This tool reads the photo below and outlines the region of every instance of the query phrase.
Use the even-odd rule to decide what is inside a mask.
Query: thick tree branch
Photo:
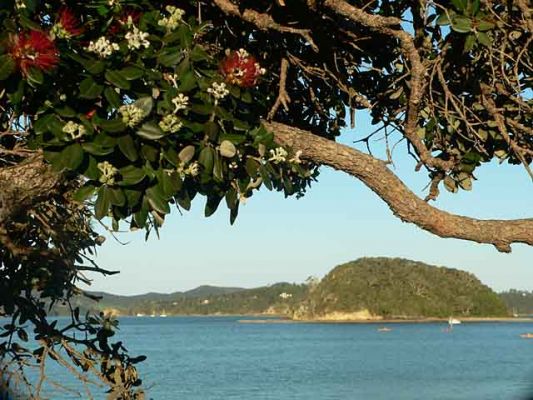
[[[331,141],[293,127],[278,123],[265,121],[264,126],[275,135],[276,140],[279,144],[291,147],[295,150],[301,150],[303,159],[316,163],[329,166],[337,170],[343,171],[359,179],[387,203],[395,215],[405,222],[413,223],[422,228],[441,237],[455,238],[493,245],[501,252],[510,252],[512,243],[524,243],[533,246],[533,219],[505,220],[480,220],[453,214],[434,208],[418,197],[390,170],[384,162],[352,148]]]
[[[2,228],[18,214],[39,201],[48,198],[62,181],[62,175],[52,171],[51,166],[44,161],[42,154],[37,153],[25,161],[13,166],[0,168],[0,228]]]

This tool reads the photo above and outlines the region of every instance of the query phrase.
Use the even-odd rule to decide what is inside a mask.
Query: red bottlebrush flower
[[[54,37],[63,38],[70,38],[75,36],[79,36],[83,31],[83,29],[79,28],[79,20],[70,9],[66,7],[62,7],[59,11],[57,20],[55,24],[52,28],[51,32]]]
[[[135,25],[138,23],[142,15],[140,11],[133,9],[126,9],[115,23],[113,23],[109,29],[110,34],[116,34],[122,30],[123,26],[128,26],[132,24]]]
[[[92,110],[86,113],[85,116],[88,119],[90,119],[96,114],[97,110],[98,109],[92,109]]]
[[[237,85],[243,87],[252,87],[256,85],[259,77],[265,73],[265,69],[261,68],[255,57],[251,56],[243,49],[239,49],[241,50],[229,52],[226,57],[221,61],[220,70],[225,79],[228,83]]]
[[[48,71],[54,68],[59,62],[59,54],[54,42],[46,33],[39,31],[33,30],[29,32],[23,32],[16,36],[12,36],[10,43],[9,53],[23,74],[27,76],[30,68],[35,68],[44,71]]]

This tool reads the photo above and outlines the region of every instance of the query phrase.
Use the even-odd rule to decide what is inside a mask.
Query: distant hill
[[[335,267],[312,291],[295,315],[297,318],[326,319],[343,319],[343,314],[348,319],[358,318],[369,319],[378,317],[391,318],[413,318],[434,317],[445,318],[449,316],[472,317],[500,317],[508,315],[507,307],[497,294],[478,280],[473,274],[454,269],[432,266],[419,262],[394,258],[364,258]]]
[[[77,297],[74,303],[74,307],[79,307],[82,312],[112,311],[124,315],[135,315],[139,314],[150,315],[158,315],[162,314],[175,315],[244,314],[287,314],[294,304],[301,302],[307,293],[307,286],[287,283],[278,283],[270,286],[250,289],[231,287],[201,286],[185,292],[178,292],[167,294],[154,293],[132,296],[121,296],[98,292],[88,292],[93,296],[98,296],[103,298],[97,302],[81,296]],[[63,315],[69,312],[67,306],[57,305],[52,309],[55,314]]]
[[[154,293],[132,296],[122,296],[96,292],[89,293],[103,298],[98,302],[79,296],[74,303],[82,311],[106,311],[126,315],[200,315],[233,314],[243,315],[260,314],[274,314],[301,319],[349,319],[450,317],[501,317],[509,315],[509,309],[515,307],[530,314],[531,306],[517,302],[529,298],[529,304],[533,307],[533,292],[528,296],[511,292],[501,298],[472,274],[455,269],[431,266],[423,263],[397,258],[363,258],[335,268],[320,281],[312,280],[307,284],[278,283],[273,285],[251,289],[232,287],[201,286],[188,291],[166,294]],[[56,305],[52,310],[57,314],[65,314],[69,311],[66,306]],[[502,299],[507,300],[508,308]]]
[[[503,292],[499,294],[502,299],[506,304],[509,310],[511,310],[513,314],[516,314],[526,316],[533,316],[533,291],[509,290],[510,291]]]

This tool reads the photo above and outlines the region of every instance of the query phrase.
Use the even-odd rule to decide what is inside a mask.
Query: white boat
[[[163,313],[158,316],[162,318],[168,317],[167,316],[167,314]]]
[[[455,325],[461,324],[461,321],[457,319],[450,317],[448,321],[448,323],[450,326]]]

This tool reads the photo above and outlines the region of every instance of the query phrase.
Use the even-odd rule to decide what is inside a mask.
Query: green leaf
[[[142,167],[137,167],[133,165],[129,165],[119,170],[122,180],[118,183],[121,185],[134,185],[140,182],[146,177],[146,173]]]
[[[140,190],[136,190],[124,188],[124,193],[126,197],[126,201],[129,208],[134,208],[138,205],[140,200],[142,196],[142,192]]]
[[[191,161],[193,158],[195,154],[195,147],[191,145],[189,145],[182,149],[178,155],[179,159],[185,164]]]
[[[83,64],[84,66],[90,74],[95,75],[101,74],[105,69],[105,62],[101,60],[96,60],[92,59],[90,60],[86,60]]]
[[[209,55],[201,46],[197,45],[191,50],[191,51],[189,55],[191,60],[194,62],[205,61],[209,59]]]
[[[159,184],[166,198],[167,197],[171,197],[181,189],[182,183],[177,174],[175,170],[170,171],[166,171],[160,168],[156,173]]]
[[[472,29],[472,22],[470,18],[464,16],[458,15],[459,16],[455,16],[452,20],[452,24],[451,26],[454,31],[461,33],[467,33],[471,31]]]
[[[252,103],[253,99],[251,93],[248,91],[246,91],[242,93],[241,100],[245,103]]]
[[[121,70],[120,71],[121,76],[126,79],[131,81],[132,80],[136,80],[140,78],[144,75],[144,70],[141,68],[134,66],[128,66],[130,67],[126,67]]]
[[[81,82],[79,87],[80,93],[80,97],[87,99],[94,99],[100,96],[104,88],[104,86],[96,83],[93,79],[89,77]]]
[[[126,204],[126,198],[121,188],[108,188],[109,192],[109,198],[111,205],[115,205],[120,207]]]
[[[230,210],[238,206],[238,195],[237,191],[233,188],[230,188],[227,192],[225,197],[227,206]]]
[[[183,59],[183,55],[182,50],[176,47],[171,48],[167,48],[162,51],[159,55],[157,59],[158,63],[162,65],[167,67],[171,67],[176,65]]]
[[[196,85],[196,80],[193,71],[189,71],[180,77],[180,83],[179,88],[180,92],[186,92],[192,90]]]
[[[207,200],[205,208],[205,217],[208,217],[214,214],[218,207],[223,197],[214,195],[207,197]]]
[[[165,134],[158,125],[154,122],[148,122],[144,124],[136,131],[137,135],[145,139],[152,140],[156,140],[161,138],[165,136]]]
[[[122,101],[120,96],[113,88],[109,87],[106,87],[104,91],[104,95],[107,100],[112,107],[116,109],[117,109],[122,105]]]
[[[82,146],[78,143],[74,143],[70,145],[65,147],[61,152],[61,156],[63,165],[67,168],[71,170],[76,170],[81,164],[83,160],[84,152]]]
[[[465,40],[464,49],[465,52],[468,52],[472,50],[476,41],[476,36],[473,34],[469,34]]]
[[[86,185],[80,188],[74,193],[73,198],[76,202],[82,203],[94,195],[96,188],[94,185],[90,184],[86,184]]]
[[[472,15],[476,15],[479,11],[480,9],[480,0],[473,0],[472,3]]]
[[[111,205],[110,196],[110,191],[106,186],[102,186],[98,191],[98,196],[95,205],[95,216],[99,221],[106,216]]]
[[[134,106],[143,110],[145,116],[147,116],[151,113],[154,103],[153,104],[153,99],[150,97],[143,97],[136,100],[133,104]]]
[[[157,185],[147,189],[146,194],[149,203],[152,209],[162,214],[166,214],[170,213],[170,208],[167,199],[160,186]]]
[[[222,181],[224,180],[223,165],[221,157],[220,158],[216,152],[214,155],[215,157],[214,162],[213,175],[215,179],[215,180]]]
[[[204,126],[204,130],[205,134],[209,137],[210,140],[215,141],[217,137],[219,131],[219,127],[217,123],[213,121],[207,121]]]
[[[131,136],[127,135],[118,138],[117,141],[118,146],[121,151],[129,160],[133,162],[137,160],[138,158],[138,154],[137,150],[135,146],[135,143]]]
[[[437,25],[441,26],[445,26],[450,24],[451,22],[449,16],[449,14],[445,13],[443,13],[438,17],[436,21]]]
[[[108,120],[99,120],[97,123],[104,131],[112,133],[116,133],[125,131],[127,127],[126,125],[121,118],[114,118],[116,119]]]
[[[251,158],[247,158],[245,165],[246,170],[249,176],[253,178],[256,177],[260,166],[259,162]]]
[[[43,74],[40,69],[33,68],[29,68],[26,75],[26,81],[33,87],[43,84],[44,80],[44,78]]]
[[[11,56],[7,55],[4,55],[0,56],[0,81],[7,79],[11,74],[15,71],[16,65],[14,61]]]
[[[234,144],[228,140],[224,140],[220,145],[220,150],[219,148],[220,153],[223,157],[230,158],[234,157],[236,155],[237,151],[237,150]]]
[[[213,170],[214,162],[214,149],[211,147],[205,147],[200,153],[199,155],[198,162],[203,166],[205,171],[209,173],[209,175],[211,175]]]
[[[477,34],[477,38],[479,42],[483,45],[487,47],[491,47],[492,45],[492,41],[488,35],[486,33],[482,32],[478,32]]]
[[[103,144],[102,144],[95,140],[95,141],[91,142],[87,142],[82,144],[83,150],[86,152],[96,156],[104,156],[113,153],[114,149],[114,145],[112,146],[107,146]]]
[[[105,73],[105,78],[111,83],[117,87],[121,89],[127,90],[131,88],[131,83],[118,71],[117,71],[110,70]]]
[[[451,0],[452,2],[452,3],[458,11],[462,11],[466,10],[467,4],[467,0]]]

